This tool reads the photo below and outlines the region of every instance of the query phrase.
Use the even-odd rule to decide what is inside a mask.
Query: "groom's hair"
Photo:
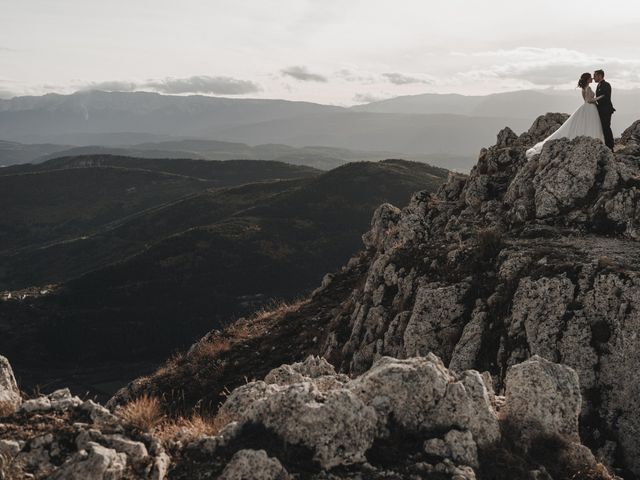
[[[604,70],[600,69],[599,70],[595,70],[594,73],[594,74],[598,74],[602,76],[603,78],[605,75],[605,74]]]

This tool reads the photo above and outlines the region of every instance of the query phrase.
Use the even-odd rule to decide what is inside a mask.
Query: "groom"
[[[596,103],[602,126],[606,146],[610,148],[613,152],[614,144],[614,140],[611,128],[611,119],[612,115],[615,111],[611,101],[611,97],[612,89],[610,84],[604,80],[605,75],[603,70],[596,70],[593,75],[594,79],[598,84],[596,91]]]

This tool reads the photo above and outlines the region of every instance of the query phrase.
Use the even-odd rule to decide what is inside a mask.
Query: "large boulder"
[[[501,412],[504,419],[517,434],[517,441],[526,445],[536,438],[543,436],[551,437],[559,436],[579,443],[578,419],[581,409],[581,397],[578,376],[574,370],[566,366],[554,363],[536,355],[524,362],[513,366],[508,370],[506,380],[505,406]]]
[[[272,430],[288,444],[295,445],[303,445],[314,452],[314,459],[324,468],[363,462],[365,453],[373,443],[377,420],[374,409],[368,406],[354,394],[346,389],[338,389],[322,392],[312,382],[302,382],[270,391],[263,390],[267,395],[251,403],[239,418],[244,422],[259,423]],[[229,411],[238,411],[232,405],[237,401],[242,401],[244,390],[236,394],[232,393],[224,405],[231,404],[222,410],[223,414]]]
[[[471,431],[476,442],[483,447],[497,441],[500,436],[498,422],[490,401],[490,394],[482,379],[477,372],[469,371],[459,375],[447,370],[441,360],[433,354],[429,354],[425,357],[418,357],[402,360],[387,357],[383,357],[374,364],[369,371],[350,382],[349,388],[368,404],[376,409],[382,427],[387,429],[389,419],[408,432],[419,432],[460,428]]]
[[[0,416],[9,414],[16,410],[21,404],[22,400],[10,363],[5,357],[0,355]]]
[[[286,470],[277,459],[270,458],[264,450],[244,450],[237,451],[226,466],[218,480],[244,480],[248,479],[261,480],[286,480],[290,478]]]
[[[640,120],[637,120],[629,127],[624,131],[621,137],[621,141],[623,145],[628,146],[633,144],[640,145]]]
[[[543,148],[541,155],[530,160],[518,173],[511,183],[504,200],[512,206],[514,218],[521,220],[529,220],[532,216],[538,219],[563,215],[581,205],[593,189],[603,165],[613,160],[613,155],[599,140],[583,137],[579,137],[573,140],[561,139],[548,142]]]

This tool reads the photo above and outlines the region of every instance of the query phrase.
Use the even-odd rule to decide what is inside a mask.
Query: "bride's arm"
[[[583,99],[588,103],[596,103],[597,100],[593,91],[591,88],[587,87],[588,88],[583,89]]]

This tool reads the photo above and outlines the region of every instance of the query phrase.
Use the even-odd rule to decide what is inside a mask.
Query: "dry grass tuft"
[[[232,349],[233,346],[244,341],[264,335],[269,332],[273,325],[289,313],[295,311],[308,302],[308,299],[299,299],[292,302],[279,301],[269,304],[258,310],[251,317],[241,318],[227,326],[222,330],[214,333],[198,343],[187,353],[176,354],[157,370],[155,376],[174,376],[186,364],[194,366],[210,365],[211,360]]]
[[[190,418],[182,417],[169,420],[158,425],[154,433],[159,438],[165,443],[179,440],[185,443],[196,440],[204,436],[216,436],[226,425],[232,421],[230,417],[220,414],[214,416],[206,417],[199,414],[194,414]]]
[[[481,229],[476,232],[476,255],[481,260],[492,260],[498,255],[504,246],[502,238],[502,234],[498,229],[492,228],[488,228],[484,229]]]
[[[285,315],[300,308],[303,305],[309,301],[305,298],[303,299],[297,299],[291,302],[287,302],[280,300],[266,305],[257,311],[252,315],[246,319],[241,319],[229,326],[228,329],[232,332],[240,331],[238,332],[257,333],[265,333],[260,331],[260,325],[267,319],[280,319]],[[253,327],[246,331],[247,327]]]
[[[117,415],[121,417],[125,424],[145,432],[149,432],[157,426],[163,418],[160,402],[157,398],[146,395],[144,395],[121,407],[116,411]]]
[[[117,409],[116,413],[123,421],[127,425],[143,432],[151,433],[165,443],[175,441],[189,442],[205,436],[216,436],[232,419],[225,415],[219,414],[212,416],[206,416],[195,412],[189,417],[182,416],[175,418],[170,418],[163,414],[159,398],[144,395]]]
[[[593,468],[588,468],[580,471],[571,476],[571,480],[612,480],[611,476],[606,469],[600,462]]]

